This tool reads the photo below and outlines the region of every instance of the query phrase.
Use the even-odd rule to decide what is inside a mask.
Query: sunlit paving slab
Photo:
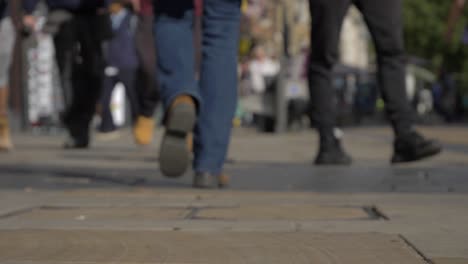
[[[223,228],[243,228],[249,230],[294,231],[295,221],[325,221],[329,220],[342,221],[369,221],[378,220],[378,216],[374,215],[368,207],[351,206],[311,205],[305,204],[279,204],[247,205],[207,206],[201,205],[148,207],[140,206],[82,207],[67,207],[45,206],[14,211],[0,217],[0,228],[9,229],[27,228],[80,229],[86,228],[110,230],[124,230],[129,227],[133,230],[177,230],[197,230],[201,228],[205,230],[219,230]]]
[[[73,221],[75,220],[80,221],[90,220],[95,221],[112,221],[117,219],[122,222],[129,221],[134,221],[137,219],[145,219],[145,221],[172,220],[183,219],[190,213],[190,209],[180,208],[159,208],[125,207],[103,208],[99,207],[95,208],[77,208],[43,207],[31,210],[31,211],[22,213],[15,217],[15,221],[33,220],[37,222],[52,221],[60,222]]]
[[[337,207],[302,204],[277,204],[275,205],[245,205],[235,208],[208,208],[200,210],[195,217],[202,219],[238,220],[320,220],[327,220],[338,219],[342,220],[353,219],[367,219],[371,216],[362,208],[356,207]]]
[[[154,232],[144,231],[140,232],[94,231],[27,230],[0,231],[0,263],[49,264],[79,264],[110,263],[141,264],[145,263],[186,264],[231,264],[250,263],[254,264],[269,263],[290,263],[294,264],[311,263],[361,264],[366,263],[397,264],[422,264],[426,263],[423,258],[401,239],[397,235],[369,234],[332,234],[310,233],[222,233]]]

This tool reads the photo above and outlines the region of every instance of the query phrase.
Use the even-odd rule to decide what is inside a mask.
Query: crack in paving
[[[381,209],[374,205],[370,206],[364,206],[363,209],[369,216],[371,220],[380,220],[389,221],[390,219],[387,215],[380,210]]]
[[[427,257],[419,248],[405,237],[403,235],[399,234],[400,239],[402,239],[402,241],[414,251],[428,264],[435,264],[432,260]]]

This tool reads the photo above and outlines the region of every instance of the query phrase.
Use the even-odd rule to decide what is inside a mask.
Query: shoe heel
[[[176,133],[181,133],[185,134],[192,131],[195,124],[196,117],[196,113],[194,105],[185,104],[181,104],[174,107],[171,111],[171,115],[166,125],[166,129],[171,132]]]

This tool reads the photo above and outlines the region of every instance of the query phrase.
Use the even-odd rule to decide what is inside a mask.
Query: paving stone
[[[209,208],[200,210],[195,216],[198,219],[212,219],[235,220],[312,220],[335,219],[368,219],[369,215],[361,208],[357,207],[329,207],[316,205],[298,204],[272,204],[268,205],[243,205],[237,208]]]
[[[437,264],[468,264],[467,193],[468,140],[466,127],[452,128],[425,128],[423,134],[440,139],[446,147],[443,154],[434,159],[402,166],[388,166],[388,160],[391,154],[392,131],[388,127],[348,129],[344,143],[356,161],[350,168],[321,168],[312,166],[317,140],[314,132],[266,135],[249,132],[242,134],[235,130],[227,171],[232,177],[231,191],[191,191],[191,174],[176,180],[162,178],[157,169],[157,146],[141,149],[134,147],[131,140],[121,140],[114,142],[96,142],[89,151],[65,151],[59,148],[61,143],[58,137],[21,135],[14,135],[17,149],[0,160],[0,216],[0,251],[0,264],[22,264],[159,263],[311,263],[302,259],[308,257],[316,263],[408,263],[394,257],[395,247],[384,244],[388,236],[402,242],[395,234],[400,234],[416,248]],[[374,205],[389,217],[389,221],[361,220],[368,217],[359,207]],[[214,248],[215,255],[203,258],[207,248]],[[200,211],[183,209],[190,207],[201,207]],[[380,261],[384,255],[392,257],[387,261]],[[351,251],[364,257],[349,256]],[[157,253],[148,253],[144,250],[155,249]],[[257,231],[250,235],[236,233]],[[180,248],[188,251],[179,256]],[[329,252],[330,259],[320,256]],[[8,229],[16,235],[5,235]],[[154,232],[178,230],[174,233]],[[360,239],[366,232],[370,238]],[[125,138],[132,139],[129,130]],[[38,245],[37,253],[33,247],[34,243]],[[30,229],[44,230],[45,234]],[[163,133],[159,129],[157,138]],[[264,192],[273,190],[286,192]]]
[[[425,264],[424,260],[397,236],[377,234],[331,234],[309,233],[229,233],[165,232],[129,232],[79,231],[19,230],[15,231],[0,231],[0,263],[59,264],[137,263],[194,264],[217,264],[221,263],[230,264],[260,264],[289,263],[293,264],[312,263],[358,264],[367,263],[396,264]]]
[[[49,208],[38,208],[11,218],[12,220],[17,221],[31,220],[39,222],[45,222],[50,221],[55,222],[78,221],[100,221],[104,222],[117,220],[122,222],[129,221],[134,221],[139,219],[143,219],[146,221],[171,220],[183,219],[190,213],[190,209],[180,208],[152,208],[130,207],[97,208]]]
[[[438,258],[431,260],[435,263],[433,264],[468,264],[468,259],[456,258]]]

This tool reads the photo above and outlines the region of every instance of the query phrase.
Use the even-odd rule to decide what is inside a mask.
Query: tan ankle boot
[[[11,141],[9,124],[8,122],[8,118],[5,116],[0,116],[0,151],[9,151],[13,149],[13,146]]]
[[[155,125],[154,119],[143,116],[139,116],[134,126],[133,131],[134,138],[136,143],[143,146],[151,144],[153,136],[153,133]]]

